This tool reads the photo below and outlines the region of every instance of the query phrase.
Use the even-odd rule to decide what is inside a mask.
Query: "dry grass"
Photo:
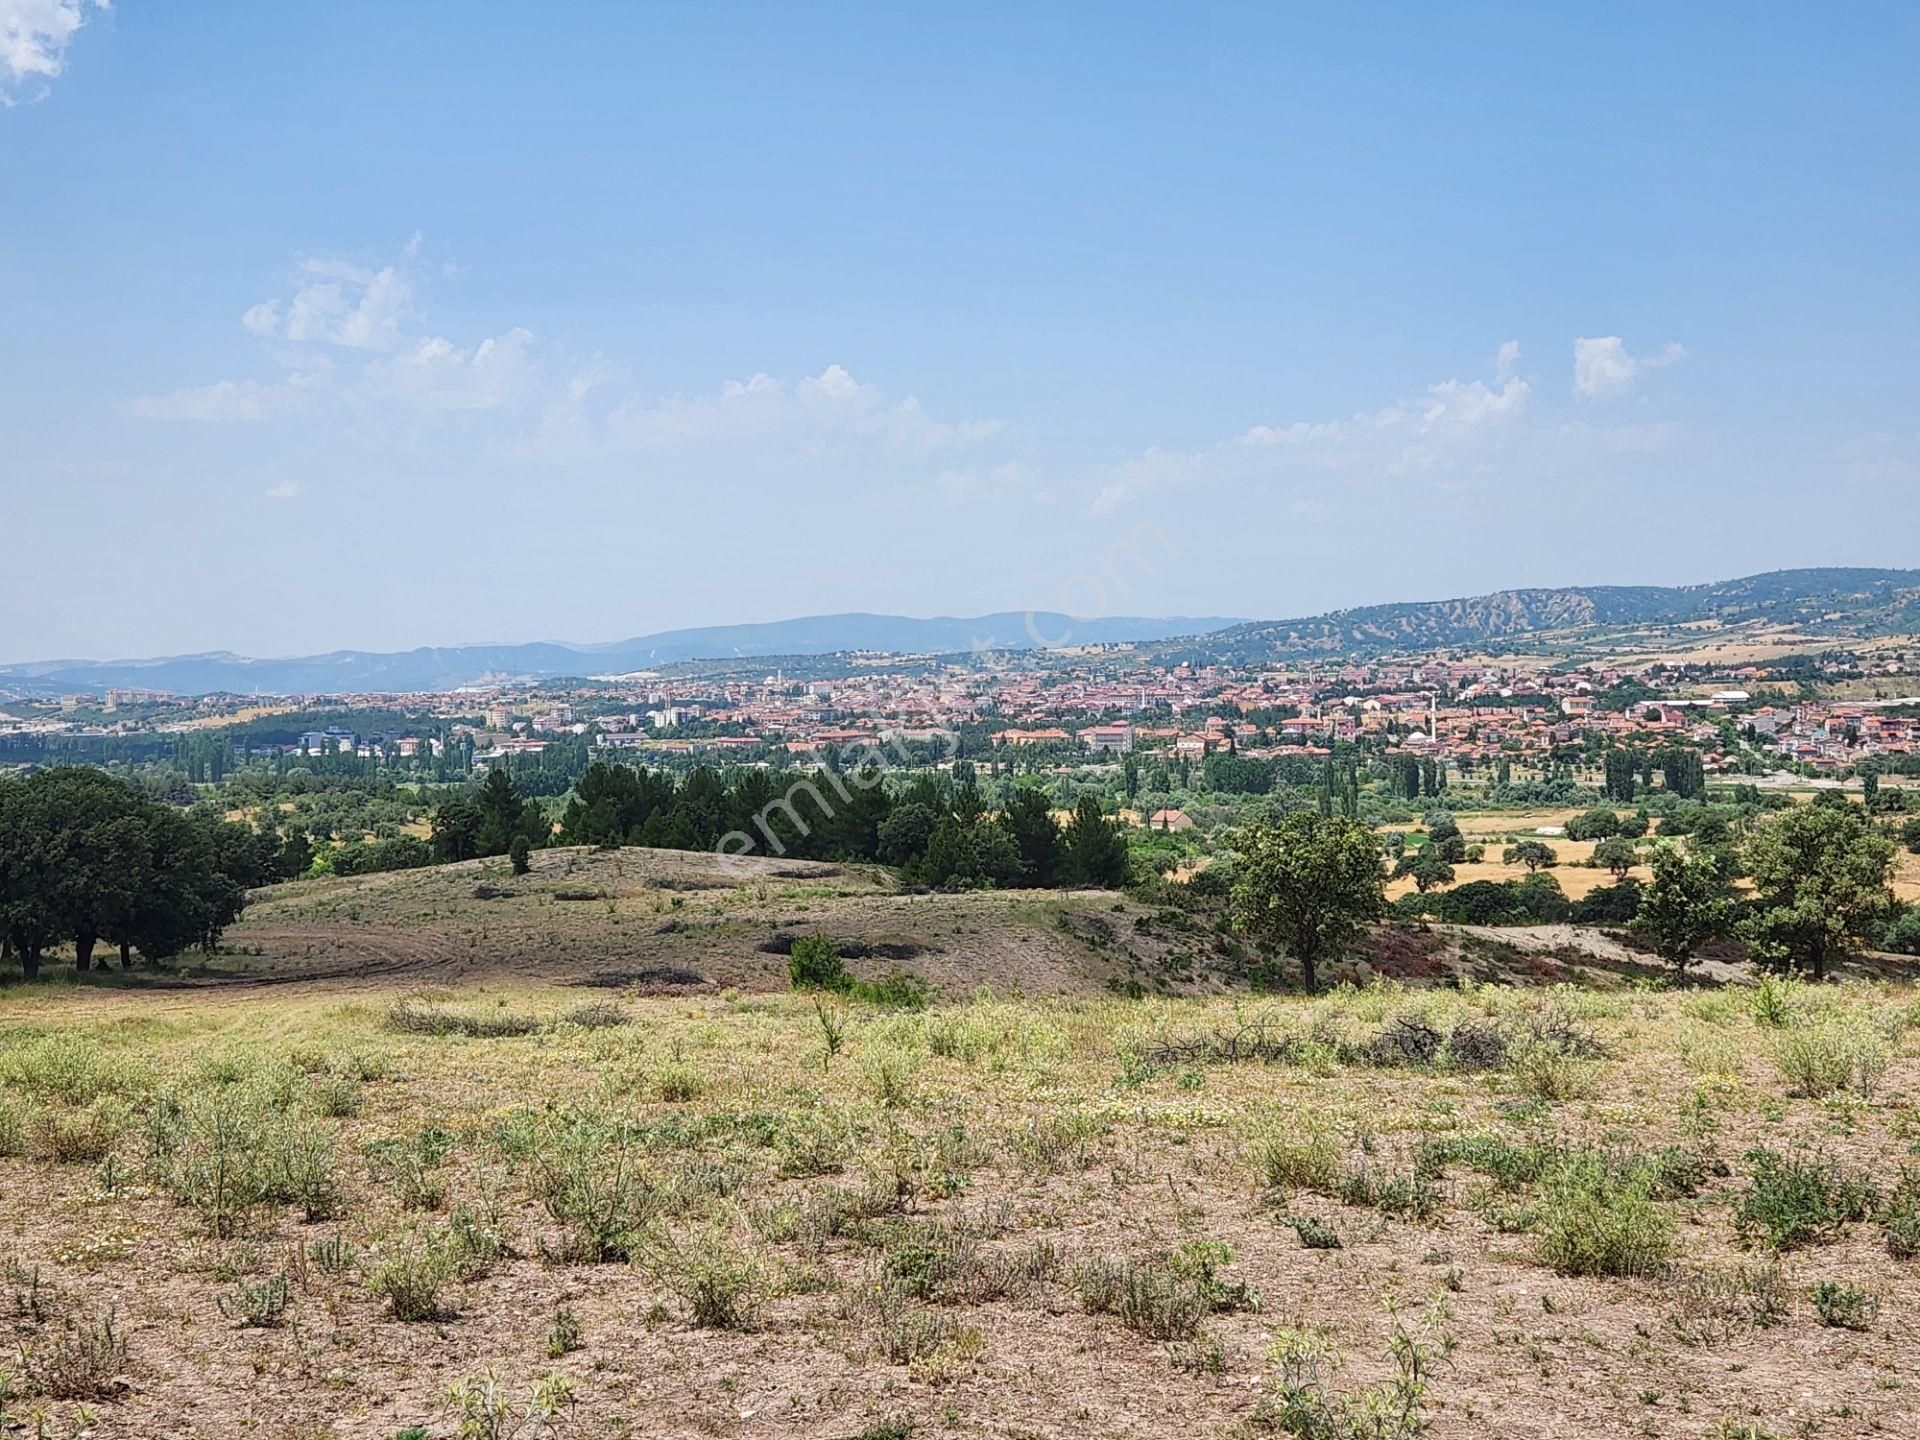
[[[1920,1431],[1920,1283],[1900,1169],[1920,1128],[1913,994],[1893,987],[1790,989],[1765,1027],[1747,991],[1366,990],[1315,1000],[972,999],[912,1015],[854,1007],[832,1057],[809,999],[724,992],[620,998],[628,1025],[578,1025],[579,990],[504,983],[412,998],[450,1015],[527,1017],[538,1028],[394,1029],[388,1014],[405,993],[357,985],[240,992],[21,990],[0,997],[0,1071],[24,1141],[0,1161],[7,1314],[27,1385],[63,1436],[85,1403],[97,1437],[443,1434],[448,1386],[486,1377],[522,1405],[556,1369],[569,1378],[569,1435],[856,1436],[903,1423],[928,1436],[1229,1436],[1289,1414],[1359,1412],[1405,1372],[1408,1316],[1426,1314],[1417,1408],[1435,1436],[1801,1434],[1840,1437]],[[1798,1193],[1754,1201],[1762,1154],[1807,1157],[1880,1182],[1886,1206],[1775,1251],[1763,1238]],[[1508,1060],[1485,1070],[1374,1041],[1399,1023],[1510,1036]],[[1793,1037],[1875,1064],[1819,1096],[1778,1066]],[[1150,1063],[1262,1016],[1276,1040],[1267,1060]],[[83,1135],[64,1151],[31,1137]]]

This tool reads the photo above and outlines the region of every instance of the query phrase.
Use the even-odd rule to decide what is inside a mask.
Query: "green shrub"
[[[563,1305],[556,1310],[553,1325],[546,1339],[545,1346],[546,1354],[551,1358],[558,1358],[578,1350],[582,1344],[580,1327],[577,1317],[570,1307]]]
[[[1288,1221],[1304,1247],[1312,1249],[1342,1249],[1342,1242],[1338,1234],[1326,1223],[1314,1217],[1293,1217]]]
[[[632,1259],[655,1201],[653,1185],[638,1171],[626,1129],[623,1123],[590,1114],[577,1114],[550,1122],[537,1137],[532,1154],[532,1190],[564,1232],[558,1246],[541,1245],[553,1259],[594,1263]]]
[[[1905,1260],[1920,1256],[1920,1169],[1903,1166],[1894,1189],[1887,1200],[1881,1217],[1885,1226],[1885,1247],[1894,1258]]]
[[[1846,1173],[1837,1161],[1816,1156],[1787,1156],[1763,1147],[1748,1151],[1746,1158],[1752,1168],[1750,1187],[1735,1206],[1735,1225],[1744,1237],[1778,1250],[1834,1240],[1853,1222],[1865,1218],[1876,1207],[1877,1195],[1869,1180]]]
[[[96,1400],[113,1397],[127,1368],[129,1356],[128,1342],[119,1327],[117,1312],[110,1308],[98,1319],[84,1314],[66,1315],[59,1329],[35,1345],[26,1357],[26,1379],[35,1390],[56,1400]]]
[[[1812,1297],[1822,1323],[1827,1326],[1855,1330],[1868,1330],[1880,1311],[1880,1298],[1872,1292],[1832,1281],[1821,1281],[1813,1288]]]
[[[641,1262],[653,1279],[678,1298],[692,1324],[701,1328],[738,1330],[749,1328],[770,1295],[770,1278],[762,1262],[730,1233],[717,1227],[708,1227],[684,1239],[660,1234],[649,1241]]]
[[[1295,1133],[1267,1132],[1255,1140],[1253,1159],[1268,1187],[1283,1193],[1297,1190],[1330,1195],[1336,1193],[1340,1184],[1341,1157],[1338,1145],[1330,1134],[1318,1129]]]
[[[1753,1012],[1757,1023],[1767,1027],[1782,1028],[1792,1023],[1797,1002],[1802,991],[1802,984],[1796,977],[1769,975],[1763,977],[1753,993]]]
[[[233,1291],[221,1297],[219,1303],[222,1313],[242,1328],[276,1328],[283,1323],[292,1296],[286,1274],[280,1273],[260,1282],[238,1281]]]
[[[1777,1260],[1762,1264],[1704,1268],[1682,1278],[1675,1286],[1669,1321],[1680,1338],[1687,1344],[1722,1344],[1752,1328],[1766,1328],[1784,1323],[1791,1315],[1794,1297]]]
[[[825,934],[818,933],[795,939],[789,957],[789,979],[793,989],[844,991],[852,987],[853,977],[846,971],[835,942]]]
[[[1655,1274],[1665,1269],[1673,1253],[1674,1219],[1651,1198],[1649,1181],[1644,1174],[1625,1177],[1592,1156],[1568,1160],[1545,1178],[1540,1204],[1538,1253],[1541,1261],[1562,1274],[1628,1276]]]
[[[90,1164],[100,1162],[112,1152],[127,1124],[126,1110],[119,1101],[99,1100],[80,1109],[45,1105],[32,1112],[25,1139],[26,1153],[59,1164]]]
[[[412,1323],[448,1318],[451,1312],[441,1294],[454,1277],[451,1249],[444,1237],[413,1230],[390,1245],[375,1261],[367,1283],[370,1291],[385,1302],[394,1318]]]
[[[1227,1283],[1219,1273],[1232,1259],[1232,1250],[1217,1241],[1191,1241],[1157,1260],[1138,1262],[1093,1258],[1072,1268],[1072,1282],[1086,1313],[1113,1314],[1128,1328],[1153,1340],[1190,1341],[1198,1333],[1201,1321],[1210,1313],[1259,1308],[1259,1296],[1242,1282]]]
[[[1822,1098],[1848,1087],[1863,1095],[1871,1095],[1888,1066],[1885,1044],[1862,1021],[1835,1018],[1817,1024],[1785,1027],[1773,1042],[1773,1059],[1783,1078],[1796,1093],[1812,1098]]]
[[[329,1073],[312,1077],[311,1088],[313,1103],[319,1114],[332,1118],[350,1118],[358,1115],[363,1107],[362,1082],[354,1075],[342,1073]]]
[[[387,1023],[393,1030],[435,1036],[459,1036],[479,1039],[520,1037],[538,1033],[545,1028],[543,1022],[534,1017],[503,1012],[491,1014],[469,1014],[450,1011],[440,1007],[406,999],[391,1006],[387,1013]]]

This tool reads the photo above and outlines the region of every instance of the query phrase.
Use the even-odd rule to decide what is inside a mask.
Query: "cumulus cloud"
[[[1674,438],[1673,426],[1591,425],[1535,415],[1532,385],[1512,372],[1518,345],[1510,341],[1496,353],[1494,382],[1453,378],[1430,385],[1422,395],[1336,419],[1258,425],[1196,452],[1154,449],[1094,471],[1086,482],[1089,512],[1102,517],[1165,494],[1218,492],[1243,499],[1265,494],[1292,519],[1311,521],[1329,513],[1323,497],[1334,492],[1358,503],[1412,504],[1508,482],[1518,476],[1577,475],[1620,455],[1662,448]]]
[[[277,335],[279,328],[279,302],[274,300],[259,302],[248,309],[241,317],[241,325],[250,333],[263,338]]]
[[[457,340],[425,326],[420,300],[438,269],[422,259],[423,241],[416,233],[389,263],[312,257],[298,263],[289,291],[251,305],[240,317],[240,328],[258,343],[261,364],[279,370],[273,378],[235,378],[139,397],[123,407],[131,417],[159,421],[239,422],[303,416],[341,422],[357,437],[435,444],[450,426],[495,452],[522,461],[592,464],[642,460],[658,473],[786,472],[899,466],[898,475],[956,495],[972,484],[1004,494],[1034,484],[1034,476],[969,452],[999,430],[996,421],[951,421],[930,415],[915,397],[894,398],[837,363],[792,381],[760,373],[703,391],[660,398],[623,392],[621,371],[601,359],[577,360],[520,326],[479,340]]]
[[[1623,395],[1631,390],[1643,372],[1673,364],[1686,357],[1686,349],[1677,343],[1670,343],[1656,354],[1639,358],[1629,354],[1620,336],[1576,338],[1573,349],[1573,389],[1585,398],[1605,398]]]
[[[412,318],[413,286],[410,278],[391,265],[374,271],[342,262],[309,260],[301,268],[307,277],[287,304],[286,339],[352,349],[384,351],[396,348],[402,342],[403,326]],[[265,301],[248,312],[252,316],[267,306],[277,313],[278,301]]]
[[[421,340],[399,355],[369,364],[363,378],[367,394],[422,412],[470,411],[521,407],[539,393],[542,383],[530,352],[535,339],[531,331],[517,327],[500,336],[486,339],[467,350],[440,336]]]
[[[134,418],[164,421],[218,422],[256,421],[295,410],[307,405],[317,387],[325,382],[318,377],[296,373],[276,382],[225,380],[132,399],[123,409]]]
[[[85,23],[89,9],[108,9],[107,0],[0,0],[0,105],[8,106],[40,99],[47,93],[49,83],[63,72],[67,47]]]
[[[914,397],[890,401],[878,387],[860,382],[843,365],[831,364],[817,375],[789,383],[764,374],[729,382],[709,394],[623,404],[606,420],[606,442],[616,447],[669,452],[696,446],[787,446],[815,459],[854,449],[901,459],[921,459],[986,439],[999,429],[997,421],[949,422],[932,418]]]

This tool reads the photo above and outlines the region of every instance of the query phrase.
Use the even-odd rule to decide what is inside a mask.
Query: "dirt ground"
[[[790,938],[819,931],[836,939],[854,972],[873,979],[900,964],[949,994],[964,995],[977,985],[1042,993],[1090,993],[1127,980],[1161,991],[1217,990],[1196,964],[1191,945],[1139,927],[1144,908],[1110,891],[912,894],[881,867],[743,857],[729,862],[697,851],[563,849],[534,852],[530,874],[516,878],[503,858],[362,877],[295,882],[259,892],[205,973],[213,978],[285,983],[472,983],[503,978],[667,991],[784,987]]]
[[[1920,1433],[1920,1269],[1892,1255],[1880,1209],[1781,1250],[1739,1228],[1735,1215],[1755,1186],[1755,1147],[1823,1158],[1891,1193],[1910,1154],[1920,1081],[1911,990],[1865,985],[1785,992],[1779,1025],[1762,1023],[1749,989],[1666,994],[1496,988],[1422,994],[1384,987],[1316,1000],[971,1000],[917,1014],[851,1008],[835,1055],[806,996],[603,996],[627,1024],[567,1022],[582,992],[506,982],[426,993],[362,980],[285,989],[131,993],[43,986],[0,995],[0,1075],[18,1125],[0,1165],[8,1323],[23,1360],[8,1419],[45,1411],[48,1435],[157,1440],[354,1440],[463,1434],[449,1388],[491,1373],[517,1408],[550,1373],[566,1376],[574,1398],[559,1434],[581,1437],[1218,1436],[1281,1434],[1288,1381],[1352,1420],[1391,1378],[1395,1325],[1424,1359],[1416,1414],[1435,1437],[1856,1437]],[[1668,1251],[1624,1275],[1567,1273],[1543,1249],[1557,1213],[1548,1180],[1506,1188],[1464,1161],[1413,1168],[1422,1146],[1470,1139],[1623,1157],[1685,1152],[1694,1178],[1650,1203],[1672,1232]],[[207,1196],[208,1160],[272,1136],[326,1139],[339,1189],[323,1220],[274,1199],[242,1207],[223,1234]],[[465,1228],[492,1238],[439,1293],[430,1319],[401,1320],[379,1288],[382,1265]],[[569,1176],[605,1209],[616,1172],[638,1180],[638,1231],[612,1255],[583,1257],[553,1176]],[[1516,1047],[1492,1067],[1383,1063],[1379,1042],[1404,1018],[1442,1033],[1496,1029]],[[88,1400],[34,1393],[53,1353],[113,1315],[119,1342]],[[1787,1046],[1814,1038],[1856,1048],[1840,1088],[1815,1096],[1788,1079]],[[388,1007],[400,1000],[441,1015],[537,1027],[489,1038],[397,1028]],[[1207,1304],[1183,1319],[1160,1304],[1208,1254]],[[248,1329],[242,1292],[285,1279],[275,1324]],[[1303,1042],[1266,1058],[1223,1059],[1221,1041],[1253,1033]],[[1318,1144],[1339,1176],[1301,1177],[1281,1162]],[[1135,1301],[1104,1299],[1098,1276],[1125,1263]],[[231,1113],[253,1123],[222,1141]]]

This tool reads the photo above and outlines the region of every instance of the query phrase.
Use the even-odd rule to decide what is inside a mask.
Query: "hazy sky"
[[[1525,584],[1695,581],[1796,564],[1920,564],[1920,10],[1911,5],[1432,6],[221,3],[0,0],[0,660],[231,649],[260,655],[495,639],[606,640],[663,628],[853,609],[929,614],[1040,607],[1103,613],[1280,615]]]

